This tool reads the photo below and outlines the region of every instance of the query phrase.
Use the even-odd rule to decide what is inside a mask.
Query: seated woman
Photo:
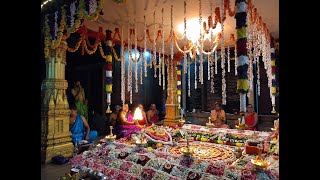
[[[229,126],[226,124],[224,124],[224,121],[220,120],[216,119],[218,120],[213,121],[213,125],[215,125],[212,127],[217,128],[224,128],[229,129]]]
[[[77,111],[76,106],[72,106],[71,104],[70,108],[71,112],[70,117],[70,130],[72,134],[72,141],[75,145],[76,144],[83,140],[88,140],[89,142],[93,142],[97,136],[97,131],[90,131],[90,128],[85,118],[81,115],[77,113]]]
[[[144,108],[142,104],[139,104],[138,107],[140,108],[142,115],[143,119],[142,120],[138,120],[138,122],[140,125],[144,125],[149,126],[153,123],[148,122],[147,119],[146,112],[145,114]]]
[[[137,122],[139,121],[134,121],[131,114],[129,112],[129,108],[128,104],[124,104],[122,111],[119,114],[115,127],[115,134],[117,135],[117,139],[119,138],[126,137],[136,132],[140,131],[140,130],[144,127]]]
[[[155,104],[151,104],[150,109],[147,113],[147,118],[148,122],[155,123],[157,123],[159,120],[159,114],[157,108],[156,110],[156,106]]]
[[[248,127],[245,129],[250,130],[256,130],[256,126],[258,121],[258,117],[257,113],[253,111],[253,106],[250,104],[248,104],[247,107],[247,112],[245,114],[245,123]]]
[[[211,110],[211,112],[210,117],[212,122],[216,121],[217,120],[222,121],[223,125],[224,124],[226,120],[226,116],[225,112],[221,107],[221,106],[217,101],[214,105],[214,110]]]

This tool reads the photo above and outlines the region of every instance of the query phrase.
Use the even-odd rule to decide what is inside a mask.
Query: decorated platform
[[[270,156],[265,158],[269,165],[263,169],[259,169],[251,162],[255,162],[256,156],[243,153],[241,157],[237,158],[235,154],[237,149],[244,150],[244,148],[222,144],[217,144],[206,142],[195,141],[190,139],[188,142],[184,139],[170,145],[159,142],[153,147],[151,143],[153,142],[150,138],[145,146],[137,146],[135,143],[137,135],[122,138],[114,141],[111,141],[97,145],[96,147],[74,157],[70,161],[73,167],[94,175],[107,179],[240,179],[279,179],[279,162]],[[166,134],[174,129],[167,128],[166,132],[159,129],[154,129],[154,135],[159,133],[163,136],[167,136],[171,139],[170,133]],[[192,153],[185,156],[184,151],[187,147]],[[157,135],[153,138],[157,139]]]
[[[243,146],[245,141],[253,136],[256,136],[256,138],[262,141],[266,141],[270,138],[271,132],[256,131],[248,130],[227,129],[219,128],[213,128],[205,126],[196,125],[190,124],[186,124],[181,127],[181,129],[177,129],[167,128],[171,132],[173,136],[176,135],[180,136],[180,130],[182,130],[188,133],[193,139],[194,140],[198,141],[229,145],[242,147]]]

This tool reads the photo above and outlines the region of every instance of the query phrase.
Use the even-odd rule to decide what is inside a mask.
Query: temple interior
[[[41,179],[78,180],[132,179],[279,179],[279,0],[273,0],[95,0],[42,0],[41,7],[41,53]]]

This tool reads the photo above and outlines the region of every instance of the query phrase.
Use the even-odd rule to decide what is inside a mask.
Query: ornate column
[[[178,98],[177,93],[177,71],[176,66],[179,65],[180,65],[180,61],[183,56],[183,54],[179,52],[174,55],[173,64],[174,68],[168,68],[169,72],[168,73],[168,75],[174,78],[170,80],[170,88],[168,88],[168,96],[166,102],[166,114],[164,122],[165,127],[166,126],[174,126],[177,124],[178,124],[179,119],[181,118],[180,113]],[[173,76],[171,76],[171,73],[173,73]]]
[[[73,149],[74,147],[71,141],[71,134],[69,130],[69,122],[70,114],[69,105],[67,100],[66,91],[68,84],[65,78],[66,52],[67,48],[67,41],[68,35],[64,35],[59,46],[55,49],[50,49],[50,54],[46,61],[46,78],[43,83],[43,86],[45,90],[45,94],[41,106],[41,160],[46,163],[50,161],[53,156],[58,155],[62,155],[66,157],[71,157],[73,154]]]

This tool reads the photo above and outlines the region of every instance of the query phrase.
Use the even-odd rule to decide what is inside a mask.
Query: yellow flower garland
[[[81,35],[80,39],[79,39],[74,48],[72,48],[68,47],[68,51],[70,52],[74,52],[78,50],[83,40],[83,36]]]

